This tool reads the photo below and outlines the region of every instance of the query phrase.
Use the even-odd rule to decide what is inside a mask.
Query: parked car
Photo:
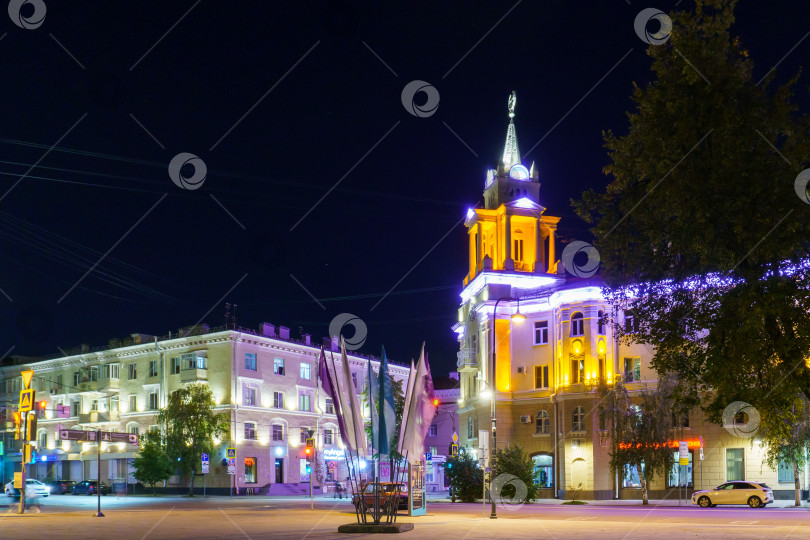
[[[719,504],[735,504],[742,505],[746,504],[752,508],[763,508],[774,500],[771,488],[762,482],[738,481],[732,481],[720,485],[710,490],[703,490],[694,492],[691,498],[691,503],[696,504],[704,508],[717,506]]]
[[[50,490],[52,494],[60,494],[72,493],[72,489],[76,482],[68,480],[58,480],[48,483]]]
[[[35,479],[26,479],[26,497],[47,497],[50,493],[50,487]],[[5,494],[10,497],[20,497],[20,489],[14,487],[14,481],[5,484]]]
[[[98,494],[98,481],[82,481],[75,484],[72,488],[73,495],[83,494],[90,495]],[[110,491],[110,487],[102,481],[100,491],[102,495],[107,495]]]
[[[398,485],[399,491],[398,509],[408,509],[408,496],[407,485],[404,483],[384,482],[379,484],[380,488],[380,504],[381,508],[386,508],[394,498]],[[362,495],[365,501],[368,506],[373,506],[375,495],[375,484],[370,482],[363,486]],[[353,502],[356,507],[359,502],[359,497],[356,493],[353,497]]]

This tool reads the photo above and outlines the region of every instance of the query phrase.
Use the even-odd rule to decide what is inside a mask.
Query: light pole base
[[[101,512],[99,511],[95,517],[105,517],[105,515]]]

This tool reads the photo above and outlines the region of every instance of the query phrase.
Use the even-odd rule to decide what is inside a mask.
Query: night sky
[[[455,369],[457,343],[452,330],[467,264],[467,241],[462,219],[467,208],[481,202],[485,171],[496,166],[506,136],[508,94],[517,90],[516,127],[524,163],[540,166],[541,201],[549,214],[561,216],[560,239],[589,239],[588,227],[573,214],[568,201],[589,187],[604,188],[602,129],[624,133],[632,83],[648,82],[650,60],[632,25],[637,12],[654,3],[622,0],[583,2],[238,2],[61,2],[46,0],[46,19],[37,29],[21,29],[0,9],[0,313],[0,355],[49,355],[82,343],[96,345],[137,332],[161,336],[201,320],[213,326],[224,324],[224,301],[237,303],[237,324],[256,329],[262,321],[286,325],[296,337],[300,326],[319,342],[335,315],[352,312],[366,322],[369,336],[361,351],[378,355],[383,344],[394,361],[409,361],[425,340],[435,374]],[[790,78],[810,53],[808,2],[740,2],[735,28],[757,65],[756,80],[778,63],[776,83]],[[433,84],[440,96],[436,113],[423,118],[409,114],[401,103],[401,90],[414,79]],[[199,156],[208,170],[199,189],[183,190],[169,178],[168,163],[182,151]],[[666,11],[693,7],[691,1],[659,1],[653,6]],[[798,84],[799,100],[807,110],[807,75]],[[35,13],[31,4],[22,7],[25,18]]]

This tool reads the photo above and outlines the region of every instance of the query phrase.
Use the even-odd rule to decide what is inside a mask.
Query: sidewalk
[[[606,499],[604,500],[582,500],[588,504],[580,506],[643,506],[641,499],[623,500]],[[806,510],[810,509],[810,503],[806,501],[802,501],[802,507],[794,507],[794,499],[789,500],[776,500],[766,506],[769,508],[788,508],[800,510]],[[677,499],[649,499],[648,508],[661,507],[678,507],[679,503]],[[529,503],[533,505],[548,505],[550,506],[561,505],[567,501],[559,499],[539,499]],[[428,496],[428,503],[451,503],[450,498],[444,494],[434,497]],[[692,505],[689,499],[681,499],[680,504],[681,507],[697,507],[696,505]],[[482,504],[480,498],[475,504]]]

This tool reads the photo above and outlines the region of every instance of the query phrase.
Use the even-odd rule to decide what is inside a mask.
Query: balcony
[[[182,383],[204,381],[208,381],[207,374],[207,369],[185,369],[180,372],[180,379]]]
[[[457,352],[457,367],[459,370],[467,368],[470,369],[477,369],[477,351],[473,349],[465,348]]]

